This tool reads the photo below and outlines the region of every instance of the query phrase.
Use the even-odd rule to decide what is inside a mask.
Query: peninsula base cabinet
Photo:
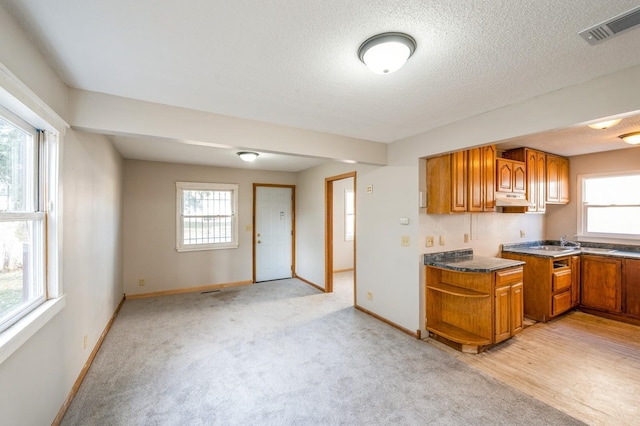
[[[492,272],[481,273],[475,272],[463,272],[429,266],[426,266],[426,309],[425,328],[429,331],[431,336],[463,352],[477,353],[518,333],[523,330],[523,267],[514,267]]]
[[[640,325],[640,260],[634,259],[619,258],[608,256],[582,255],[581,302],[580,306],[583,311],[606,317]]]

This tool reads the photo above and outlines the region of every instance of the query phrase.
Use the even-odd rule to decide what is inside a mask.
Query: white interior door
[[[292,278],[292,188],[256,186],[255,246],[256,282],[288,278]]]

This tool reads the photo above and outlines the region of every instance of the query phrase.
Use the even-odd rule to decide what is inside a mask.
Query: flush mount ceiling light
[[[259,154],[255,152],[243,151],[242,152],[238,152],[237,154],[243,161],[248,162],[253,162],[259,155]]]
[[[632,145],[636,145],[640,144],[640,131],[636,131],[638,132],[634,132],[621,135],[618,137],[620,138],[625,142]]]
[[[622,119],[612,119],[614,120],[609,120],[601,122],[590,124],[587,126],[593,129],[603,130],[614,126],[618,124],[621,120]]]
[[[391,32],[376,35],[366,40],[358,49],[358,55],[361,61],[372,71],[379,74],[387,74],[395,72],[405,64],[407,60],[414,52],[416,48],[416,42],[412,37],[403,33]]]

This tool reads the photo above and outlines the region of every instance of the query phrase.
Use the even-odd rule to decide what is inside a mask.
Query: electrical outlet
[[[521,238],[525,238],[526,235],[525,230],[520,230],[520,236]]]
[[[439,236],[439,244],[440,246],[444,246],[445,245],[445,241],[444,236],[440,235],[442,236]]]
[[[245,227],[245,231],[252,231],[252,225],[246,225]]]
[[[83,338],[83,348],[86,349],[88,344],[88,337],[86,334]]]
[[[373,192],[373,185],[367,185],[365,190],[367,194],[372,194]]]
[[[426,241],[426,246],[429,247],[433,247],[434,245],[434,236],[427,236]]]
[[[143,279],[139,279],[139,286],[145,286],[145,280]]]
[[[367,299],[371,301],[373,301],[373,295],[372,291],[368,291],[367,294]]]
[[[469,241],[469,234],[465,233],[464,236],[464,243],[468,243]]]
[[[404,247],[409,247],[410,245],[410,237],[408,236],[401,236],[401,246]]]

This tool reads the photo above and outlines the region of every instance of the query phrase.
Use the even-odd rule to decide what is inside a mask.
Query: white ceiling
[[[189,2],[146,0],[0,0],[35,40],[64,81],[71,87],[277,124],[388,143],[452,122],[640,64],[640,29],[634,29],[596,46],[589,46],[577,32],[638,6],[638,0],[528,0],[510,1],[488,0],[461,1],[447,0],[275,0],[193,1]],[[404,68],[389,76],[370,73],[357,57],[358,46],[371,35],[388,31],[406,32],[417,40],[417,49]],[[145,141],[116,138],[116,144],[122,154],[142,158],[162,155],[162,148],[145,149]],[[194,150],[186,156],[203,158],[193,145],[165,140],[165,158],[174,158],[177,149]],[[577,153],[568,149],[564,155]]]

